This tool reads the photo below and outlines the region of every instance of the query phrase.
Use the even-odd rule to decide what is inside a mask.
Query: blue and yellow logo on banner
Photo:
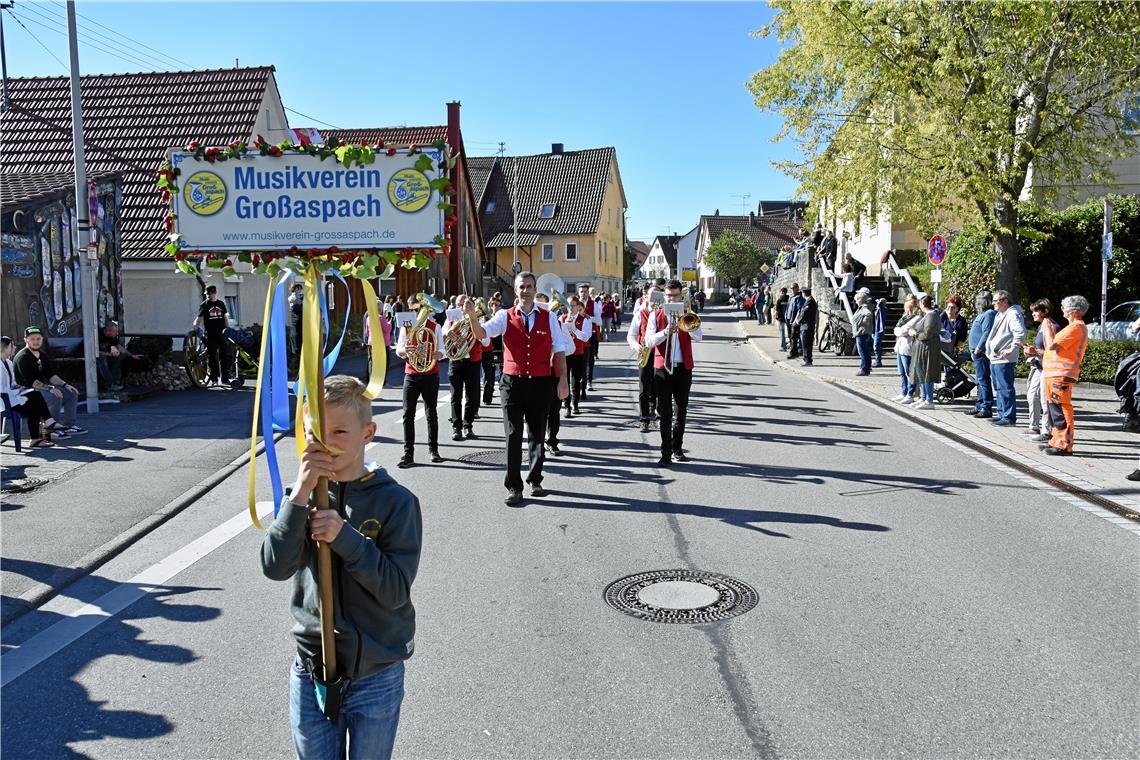
[[[404,168],[394,173],[388,182],[388,196],[392,204],[397,210],[407,213],[414,213],[425,207],[430,200],[431,190],[428,178],[424,173],[412,168]]]
[[[221,210],[226,200],[226,188],[222,179],[215,173],[208,171],[197,171],[186,180],[183,195],[184,200],[188,208],[197,215],[204,216],[210,216]]]

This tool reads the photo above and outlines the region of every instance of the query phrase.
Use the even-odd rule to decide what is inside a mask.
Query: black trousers
[[[539,485],[542,481],[542,469],[544,461],[544,443],[550,402],[556,392],[556,378],[526,378],[503,373],[500,382],[500,390],[507,447],[507,469],[504,484],[507,489],[522,491],[524,483],[521,476],[523,427],[525,423],[528,439],[529,471],[526,482]],[[555,385],[555,391],[551,390],[550,385]]]
[[[654,374],[654,381],[657,409],[660,419],[661,445],[661,456],[665,457],[682,450],[687,414],[687,409],[692,380],[692,371],[683,367],[675,367],[671,375],[663,369],[655,369]],[[677,412],[674,416],[674,406]]]
[[[437,405],[439,386],[439,376],[437,372],[429,375],[418,375],[406,374],[403,387],[403,421],[404,451],[405,455],[412,455],[415,443],[415,419],[418,402],[422,397],[425,407],[425,414],[428,426],[429,449],[435,451],[438,446],[438,428]]]
[[[812,327],[808,325],[800,325],[798,329],[800,337],[800,345],[804,361],[808,363],[812,362],[814,335],[814,331]]]
[[[599,339],[597,333],[593,333],[589,342],[589,346],[586,350],[585,355],[587,358],[587,382],[592,385],[594,377],[594,369],[599,347]]]
[[[570,393],[564,401],[565,408],[569,410],[573,403],[573,409],[577,409],[586,385],[587,361],[587,353],[576,355],[567,355],[566,360]]]
[[[656,402],[656,394],[654,377],[655,373],[652,356],[645,366],[639,369],[639,396],[638,394],[640,420],[644,422],[650,422]]]
[[[547,442],[554,445],[559,443],[558,435],[560,430],[561,405],[557,396],[557,378],[550,385],[550,397],[549,408],[547,418]]]
[[[217,381],[220,373],[221,381],[228,382],[231,378],[231,372],[233,361],[227,340],[222,333],[212,333],[207,331],[205,335],[210,381]]]
[[[22,404],[14,405],[17,412],[26,419],[30,438],[37,439],[41,437],[41,423],[52,416],[42,393],[32,390],[24,400]],[[15,438],[16,433],[10,430]]]
[[[481,364],[467,359],[449,362],[448,377],[451,389],[451,422],[454,429],[459,432],[463,426],[471,427],[479,408],[479,380]]]
[[[489,349],[484,351],[481,364],[483,380],[483,404],[487,405],[491,403],[493,396],[495,381],[495,366],[492,352]]]

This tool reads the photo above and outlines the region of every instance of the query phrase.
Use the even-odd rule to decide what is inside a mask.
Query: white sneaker
[[[906,405],[911,405],[916,403],[914,398],[910,396],[904,396],[899,403]]]
[[[903,394],[899,394],[897,395],[891,399],[891,401],[896,402],[900,402],[905,398]]]
[[[912,408],[918,410],[928,410],[934,408],[934,404],[928,401],[919,401],[918,403],[914,404]]]

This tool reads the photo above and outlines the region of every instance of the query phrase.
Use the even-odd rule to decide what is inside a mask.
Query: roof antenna
[[[751,198],[751,194],[738,194],[730,196],[732,197],[741,199],[742,207],[742,216],[747,215],[747,201]]]

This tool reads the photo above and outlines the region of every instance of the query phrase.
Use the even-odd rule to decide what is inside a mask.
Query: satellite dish
[[[552,273],[545,273],[537,278],[536,287],[536,292],[545,294],[549,296],[552,290],[556,290],[561,293],[565,293],[565,285],[561,277]]]

